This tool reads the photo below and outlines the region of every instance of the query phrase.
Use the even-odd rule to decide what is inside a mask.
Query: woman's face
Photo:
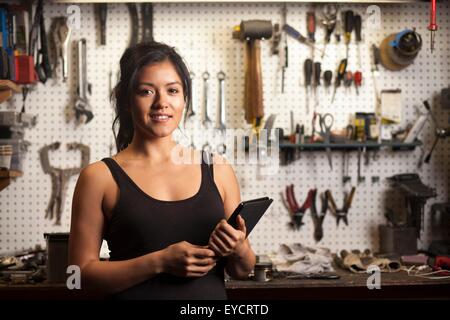
[[[145,136],[158,137],[162,137],[169,136],[177,127],[181,120],[185,103],[183,92],[183,87],[181,79],[172,63],[167,60],[162,62],[143,67],[138,74],[138,84],[136,92],[134,96],[134,104],[131,111],[135,129]]]

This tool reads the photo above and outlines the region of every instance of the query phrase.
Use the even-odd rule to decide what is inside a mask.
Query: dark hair
[[[118,152],[126,148],[131,141],[134,133],[134,129],[130,109],[138,85],[137,80],[138,73],[143,67],[168,60],[172,63],[182,82],[183,88],[184,99],[186,103],[185,118],[188,111],[191,106],[191,81],[189,71],[181,56],[176,52],[174,48],[162,43],[153,42],[147,43],[140,43],[126,49],[120,60],[120,78],[114,90],[113,95],[115,99],[115,107],[116,115],[112,127],[116,143],[117,151]],[[117,135],[115,128],[118,123],[118,130]]]

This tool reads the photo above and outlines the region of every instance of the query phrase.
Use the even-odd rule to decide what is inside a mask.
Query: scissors
[[[326,150],[328,161],[331,170],[332,168],[333,170],[332,164],[332,160],[330,144],[330,139],[331,129],[334,123],[334,118],[330,113],[329,113],[322,114],[318,114],[320,127],[320,134],[323,138],[324,143],[327,145]]]

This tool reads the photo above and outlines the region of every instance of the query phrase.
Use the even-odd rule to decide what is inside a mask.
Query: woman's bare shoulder
[[[228,186],[231,184],[233,185],[237,183],[235,172],[233,167],[226,157],[215,153],[213,155],[213,162],[214,174],[217,179],[216,180],[220,184],[224,186]]]
[[[106,164],[102,161],[97,161],[90,164],[83,168],[80,174],[79,181],[80,183],[85,184],[94,185],[99,188],[107,186],[112,180],[112,176]]]

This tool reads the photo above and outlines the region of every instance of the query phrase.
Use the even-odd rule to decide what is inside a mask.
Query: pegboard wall
[[[25,139],[31,142],[24,166],[24,175],[0,193],[0,253],[12,252],[44,243],[43,232],[65,232],[69,230],[71,202],[76,176],[70,180],[61,227],[44,218],[51,191],[50,177],[42,172],[38,150],[43,146],[56,141],[62,141],[61,149],[50,154],[52,166],[64,168],[76,166],[81,162],[79,152],[67,151],[66,144],[74,141],[88,144],[91,149],[91,163],[110,155],[112,114],[113,110],[109,100],[111,75],[117,74],[119,59],[127,45],[131,28],[126,4],[108,4],[107,35],[107,46],[100,46],[92,4],[81,4],[81,29],[73,30],[72,41],[87,38],[87,59],[88,81],[93,84],[90,100],[95,116],[92,122],[80,127],[65,121],[65,109],[72,106],[77,85],[76,46],[72,45],[68,83],[62,83],[60,66],[56,71],[58,77],[28,93],[27,112],[38,115],[37,126],[26,131]],[[317,112],[332,112],[335,118],[335,128],[346,126],[350,115],[357,111],[374,112],[375,96],[370,70],[370,47],[373,43],[379,45],[382,39],[389,34],[413,27],[422,35],[424,46],[414,64],[399,72],[390,72],[381,67],[378,82],[379,89],[402,89],[404,110],[401,127],[414,120],[425,99],[433,101],[432,107],[440,126],[449,126],[449,112],[442,109],[437,102],[436,95],[450,83],[450,4],[440,2],[438,6],[438,22],[440,26],[436,36],[436,52],[429,54],[428,4],[381,5],[381,28],[366,28],[366,5],[341,5],[342,10],[352,9],[363,16],[363,40],[361,44],[363,83],[358,96],[354,88],[338,90],[334,104],[330,105],[331,95],[322,86],[317,90],[320,98]],[[231,38],[232,28],[242,20],[262,19],[280,22],[282,4],[154,4],[154,39],[175,46],[195,74],[194,87],[196,109],[200,111],[202,95],[201,73],[210,72],[210,117],[214,119],[217,102],[217,72],[226,72],[226,108],[227,128],[246,128],[242,104],[244,87],[243,44]],[[350,153],[350,165],[351,185],[358,187],[349,215],[349,225],[336,225],[336,219],[329,212],[323,224],[324,237],[318,245],[328,247],[335,251],[342,249],[365,248],[378,249],[378,225],[385,222],[384,214],[386,206],[394,206],[400,200],[392,191],[385,178],[395,174],[410,172],[418,172],[424,183],[437,189],[438,196],[428,202],[423,247],[437,235],[430,234],[429,210],[432,203],[448,201],[450,193],[449,161],[450,141],[440,141],[429,164],[417,167],[421,154],[420,148],[406,152],[378,151],[378,159],[361,169],[366,181],[357,185],[356,178],[357,152]],[[249,238],[256,252],[261,254],[278,248],[279,243],[301,242],[307,245],[314,245],[312,220],[307,212],[301,231],[288,228],[289,216],[281,201],[280,194],[287,184],[294,184],[296,197],[302,203],[311,187],[320,191],[331,190],[339,207],[342,203],[344,190],[351,186],[342,184],[343,167],[342,152],[333,152],[333,170],[330,169],[324,152],[303,152],[299,160],[281,167],[276,175],[259,177],[254,166],[234,165],[240,183],[242,200],[268,195],[276,200]],[[275,126],[290,130],[290,110],[294,113],[295,121],[306,125],[306,133],[310,133],[311,111],[305,107],[305,89],[303,83],[303,61],[311,55],[311,49],[289,37],[289,66],[287,70],[285,92],[280,94],[278,57],[270,54],[271,41],[262,42],[262,65],[264,77],[264,102],[266,115],[277,114]],[[322,62],[322,70],[335,70],[339,62],[345,55],[345,44],[335,44],[334,37],[327,48],[327,54],[322,60],[317,49],[314,60]],[[199,149],[208,138],[199,119],[194,119],[181,131],[175,133],[181,143],[190,138]],[[313,9],[313,5],[290,3],[287,7],[287,22],[305,34],[307,11]],[[51,17],[64,16],[68,5],[51,4],[44,7],[48,29]],[[428,122],[421,135],[426,151],[432,142],[434,126]],[[357,49],[355,43],[350,43],[348,70],[357,70]],[[0,105],[1,110],[13,109],[20,110],[22,97],[16,96],[8,102]],[[323,28],[317,27],[316,37],[319,49],[323,46]],[[381,177],[378,183],[371,183],[372,176]],[[317,14],[322,6],[316,5]]]

